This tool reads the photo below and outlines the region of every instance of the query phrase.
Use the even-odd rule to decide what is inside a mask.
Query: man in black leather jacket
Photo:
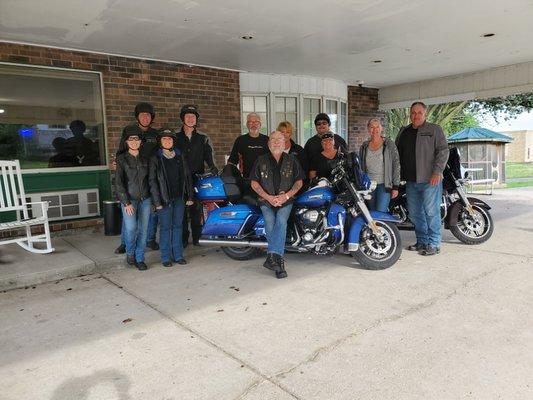
[[[212,174],[217,174],[218,170],[214,162],[213,154],[213,150],[210,139],[206,134],[198,131],[197,129],[199,114],[197,107],[193,105],[186,105],[181,108],[180,117],[182,125],[181,131],[177,133],[176,146],[185,156],[194,182],[194,180],[197,174],[204,174],[206,164]],[[189,236],[189,218],[191,227],[193,244],[197,246],[201,235],[202,225],[202,203],[196,200],[193,205],[187,207],[184,214],[183,229],[183,246],[187,247]]]

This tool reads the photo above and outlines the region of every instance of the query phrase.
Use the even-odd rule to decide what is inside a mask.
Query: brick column
[[[350,152],[358,149],[362,143],[368,136],[366,125],[369,119],[375,117],[380,118],[385,128],[385,113],[378,110],[379,101],[378,100],[378,89],[355,86],[348,86],[348,144]]]

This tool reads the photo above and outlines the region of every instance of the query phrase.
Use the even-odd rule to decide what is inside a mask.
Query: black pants
[[[197,243],[201,236],[202,226],[202,215],[203,211],[201,202],[194,200],[194,204],[185,208],[183,223],[183,232],[182,239],[184,244],[188,243],[189,237],[189,221],[192,234],[193,243]]]

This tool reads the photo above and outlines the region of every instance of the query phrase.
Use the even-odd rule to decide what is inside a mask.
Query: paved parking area
[[[216,249],[189,253],[189,266],[166,269],[157,264],[157,254],[151,253],[151,268],[144,273],[124,267],[93,274],[0,293],[0,399],[26,399],[305,399],[533,399],[533,189],[498,191],[482,198],[492,205],[496,228],[492,240],[479,246],[464,246],[446,231],[442,254],[428,258],[405,251],[397,265],[383,271],[364,271],[346,255],[322,258],[309,255],[288,255],[288,279],[276,280],[269,271],[261,267],[262,260],[235,262]],[[90,264],[100,254],[99,265],[117,261],[105,255],[115,246],[114,240],[83,236],[63,238],[66,253],[70,245],[85,255],[75,262]],[[403,232],[404,245],[412,241],[412,232]],[[8,246],[2,257],[10,258]]]

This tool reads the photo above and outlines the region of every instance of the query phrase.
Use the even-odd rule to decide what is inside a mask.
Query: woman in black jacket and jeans
[[[160,148],[150,159],[150,189],[153,203],[157,211],[160,224],[160,249],[162,264],[166,267],[172,267],[172,261],[182,265],[187,263],[183,256],[182,229],[183,223],[184,207],[193,204],[192,179],[185,159],[180,150],[174,147],[176,140],[176,135],[171,129],[162,129],[158,135],[158,140]]]
[[[127,258],[128,265],[134,265],[140,270],[147,270],[144,260],[144,253],[151,207],[151,201],[149,185],[149,161],[140,151],[142,144],[142,132],[138,126],[131,125],[125,128],[123,132],[123,143],[128,150],[117,156],[115,187],[117,195],[121,203],[124,224],[123,224]]]

